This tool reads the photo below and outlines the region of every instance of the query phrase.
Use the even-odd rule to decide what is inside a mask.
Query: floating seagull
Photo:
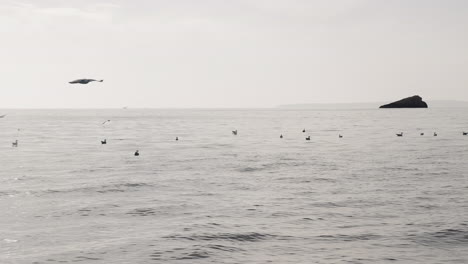
[[[309,136],[304,139],[309,140],[310,140],[310,136]]]
[[[304,133],[307,131],[304,129],[301,131]]]
[[[283,137],[282,133],[280,136],[281,140]]]
[[[140,154],[139,155],[139,150],[136,150],[134,154],[134,156],[139,156]]]
[[[236,130],[232,131],[233,136],[234,135],[237,135],[238,131],[237,133],[237,130]]]
[[[399,137],[402,137],[403,136],[403,132],[400,133],[398,134],[399,133],[395,134]]]
[[[16,141],[12,143],[12,147],[18,147],[18,140],[16,140]]]
[[[71,84],[78,84],[76,83],[83,84],[88,84],[90,82],[95,82],[93,81],[99,82],[103,82],[103,80],[87,79],[79,79],[69,82]]]
[[[340,134],[339,137],[340,138],[344,137]]]
[[[103,124],[104,124],[111,121],[112,120],[107,120],[102,123]]]
[[[178,141],[179,140],[177,136],[175,140]]]
[[[438,133],[434,132],[433,136],[437,136],[437,134]]]
[[[462,132],[464,136],[467,135],[468,135],[468,132]]]
[[[423,134],[425,133],[420,133],[421,136],[425,135]]]
[[[6,115],[7,114],[3,115],[0,115],[0,118],[4,118]]]
[[[105,139],[101,141],[101,144],[107,144],[107,143],[106,139]]]

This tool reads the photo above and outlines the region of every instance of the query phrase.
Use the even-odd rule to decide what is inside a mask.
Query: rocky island
[[[379,108],[428,108],[428,106],[426,102],[422,101],[421,97],[417,95],[410,97],[388,104],[380,106]]]

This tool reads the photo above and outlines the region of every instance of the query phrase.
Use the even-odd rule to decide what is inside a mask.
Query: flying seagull
[[[103,80],[87,79],[79,79],[69,82],[71,84],[78,84],[76,83],[83,84],[89,84],[87,83],[95,81],[98,82],[103,82]]]

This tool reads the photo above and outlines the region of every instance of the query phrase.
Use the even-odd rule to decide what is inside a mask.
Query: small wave
[[[321,178],[316,178],[312,179],[315,181],[322,182],[329,182],[334,183],[338,181],[335,179],[327,178],[323,178],[323,177]]]
[[[373,234],[368,234],[348,235],[344,235],[340,234],[338,235],[322,235],[318,236],[319,240],[341,241],[347,241],[345,242],[356,241],[375,240],[381,238],[381,236]]]
[[[209,258],[211,254],[207,251],[203,249],[198,247],[198,248],[191,249],[177,248],[171,250],[163,251],[155,251],[149,255],[152,260],[161,260],[165,261],[172,260],[189,260],[200,259]]]
[[[177,235],[165,237],[171,239],[180,239],[198,241],[228,241],[251,242],[255,242],[275,237],[273,235],[257,233],[255,232],[251,233],[229,233],[209,234],[203,235],[183,236],[179,236]]]
[[[425,233],[412,237],[411,240],[416,243],[429,246],[462,246],[466,247],[468,244],[468,230],[456,229],[444,229],[439,231]]]
[[[260,171],[264,168],[262,168],[247,167],[243,168],[238,169],[239,172],[249,172]]]
[[[3,196],[14,197],[19,194],[21,193],[17,191],[9,190],[11,191],[0,191],[0,196]]]
[[[12,239],[3,239],[3,242],[8,243],[14,243],[18,242],[18,240]]]
[[[151,216],[156,214],[156,211],[152,208],[137,208],[127,213],[127,214],[135,216]]]
[[[173,248],[169,250],[161,251],[163,250],[157,250],[150,254],[150,258],[153,260],[161,260],[165,261],[174,260],[189,260],[209,258],[210,257],[217,254],[227,252],[232,253],[236,252],[243,251],[242,249],[235,247],[218,244],[208,244],[206,245],[194,245],[189,248]]]
[[[298,167],[303,166],[307,163],[305,162],[276,162],[272,163],[268,163],[262,164],[258,166],[248,166],[241,168],[237,169],[237,171],[242,172],[251,172],[262,171],[272,169],[277,169],[283,167]]]
[[[133,209],[125,213],[128,215],[135,216],[144,216],[142,217],[157,215],[167,215],[176,210],[182,211],[185,210],[190,207],[190,205],[182,203],[181,204],[175,205],[161,205],[154,207],[142,207]]]
[[[210,244],[205,246],[207,247],[207,248],[216,250],[220,251],[231,252],[243,251],[240,248],[228,246],[216,244]]]
[[[209,253],[206,251],[201,250],[197,250],[187,254],[184,256],[177,258],[174,259],[178,260],[197,259],[207,258],[209,257]]]
[[[342,204],[331,202],[317,202],[312,204],[314,206],[312,207],[329,208],[341,207],[345,207],[347,206]]]
[[[93,257],[82,256],[78,256],[71,262],[75,262],[90,261],[94,261],[101,260],[101,258]]]
[[[118,183],[120,184],[104,185],[98,186],[82,187],[66,189],[50,189],[42,191],[36,192],[35,195],[51,194],[62,193],[85,192],[85,193],[90,192],[105,193],[116,192],[120,192],[135,191],[140,188],[145,187],[151,187],[152,185],[145,183]]]

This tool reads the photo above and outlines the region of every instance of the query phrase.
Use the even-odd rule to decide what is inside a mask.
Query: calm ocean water
[[[327,111],[299,110],[3,110],[8,116],[0,120],[0,263],[260,263],[468,263],[468,136],[462,136],[462,131],[468,131],[468,108],[452,109],[410,109]],[[10,143],[19,139],[19,148],[13,148]],[[107,139],[108,145],[100,145],[101,139]],[[404,137],[395,137],[398,132],[404,132]],[[142,155],[132,156],[137,148]],[[238,136],[230,133],[237,128]]]

